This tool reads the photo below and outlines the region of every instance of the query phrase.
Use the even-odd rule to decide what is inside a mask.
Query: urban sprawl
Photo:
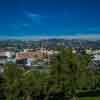
[[[29,69],[47,69],[48,64],[49,66],[50,59],[53,55],[59,53],[58,49],[62,47],[67,48],[72,48],[74,54],[75,53],[80,54],[80,55],[85,53],[91,56],[92,60],[91,61],[90,66],[95,69],[95,68],[98,69],[100,64],[100,48],[99,46],[100,42],[99,40],[97,41],[82,40],[76,39],[69,40],[59,39],[51,39],[47,40],[39,40],[35,41],[31,40],[4,40],[0,41],[0,72],[3,72],[4,66],[6,64],[15,64],[19,65],[24,68]]]

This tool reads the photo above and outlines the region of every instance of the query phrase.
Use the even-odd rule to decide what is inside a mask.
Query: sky
[[[66,36],[85,35],[99,35],[100,33],[100,0],[0,0],[0,36],[15,36],[13,37],[20,36],[43,36]]]

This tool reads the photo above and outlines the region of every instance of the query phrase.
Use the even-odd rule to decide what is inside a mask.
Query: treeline
[[[91,57],[85,54],[84,55],[78,54],[76,54],[72,53],[72,49],[61,49],[58,55],[54,55],[51,60],[50,64],[48,67],[48,71],[30,70],[26,70],[21,67],[16,66],[18,65],[9,64],[5,66],[5,68],[4,72],[1,76],[0,83],[0,100],[79,100],[78,95],[81,92],[92,90],[94,90],[98,88],[100,88],[100,71],[98,70],[94,70],[90,69],[89,64],[91,61]]]

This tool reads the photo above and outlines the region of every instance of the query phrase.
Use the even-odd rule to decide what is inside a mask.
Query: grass
[[[100,97],[83,97],[78,100],[100,100]]]

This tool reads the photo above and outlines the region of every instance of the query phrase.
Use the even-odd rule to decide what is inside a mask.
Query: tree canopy
[[[3,80],[0,85],[2,88],[3,94],[5,98],[5,100],[78,100],[78,95],[76,95],[82,91],[87,90],[93,87],[97,86],[99,87],[100,76],[99,71],[94,72],[89,69],[88,66],[88,65],[91,60],[89,56],[85,54],[83,55],[77,54],[72,52],[72,49],[67,49],[63,48],[61,49],[60,49],[58,54],[54,55],[51,59],[51,61],[47,71],[42,71],[42,73],[39,69],[35,70],[34,69],[26,70],[19,66],[12,64],[7,64],[5,67],[5,69],[3,75]]]

